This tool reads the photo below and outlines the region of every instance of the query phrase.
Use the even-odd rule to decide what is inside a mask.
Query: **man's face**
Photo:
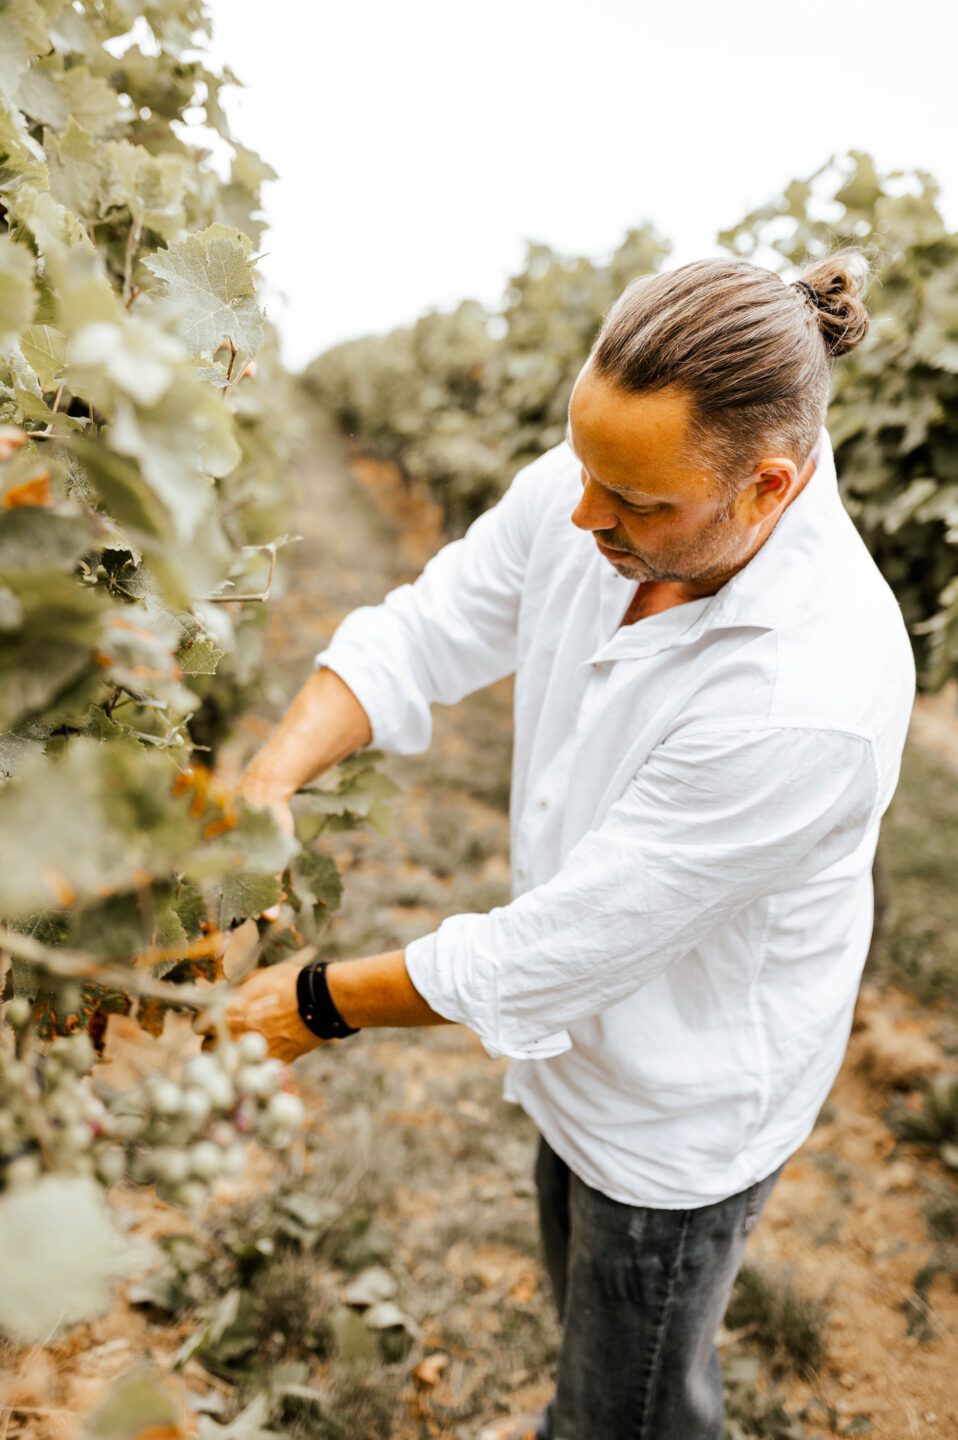
[[[606,559],[621,576],[642,581],[721,582],[749,559],[764,522],[782,506],[782,473],[775,478],[753,472],[752,481],[730,498],[707,469],[689,460],[687,434],[692,397],[674,386],[654,393],[624,394],[594,375],[588,362],[580,373],[570,401],[567,440],[582,465],[583,494],[570,519],[579,527],[592,532]],[[794,482],[793,462],[784,461]],[[786,478],[785,492],[793,490]]]

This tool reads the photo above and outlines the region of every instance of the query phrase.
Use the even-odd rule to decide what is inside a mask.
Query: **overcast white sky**
[[[215,62],[229,64],[246,86],[224,91],[224,104],[238,139],[260,152],[281,175],[263,188],[270,229],[263,242],[268,311],[282,334],[284,358],[295,369],[337,340],[411,321],[428,306],[450,306],[467,294],[495,304],[508,275],[521,265],[526,236],[570,252],[606,255],[630,226],[650,218],[676,245],[670,265],[717,252],[715,233],[839,150],[870,149],[881,168],[924,167],[938,177],[949,224],[958,226],[958,152],[955,145],[954,80],[958,9],[939,0],[807,0],[800,6],[753,0],[644,4],[635,0],[264,0],[212,0]]]

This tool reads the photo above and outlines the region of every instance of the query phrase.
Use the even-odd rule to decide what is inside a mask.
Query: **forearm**
[[[340,1014],[347,1024],[360,1028],[421,1026],[453,1023],[434,1011],[414,987],[406,969],[404,951],[398,950],[367,957],[333,962],[327,967],[326,978],[330,995]]]
[[[327,668],[320,668],[310,675],[274,731],[246,767],[242,781],[247,791],[259,786],[271,793],[290,796],[310,780],[370,742],[372,734],[369,718],[359,701],[338,674]]]

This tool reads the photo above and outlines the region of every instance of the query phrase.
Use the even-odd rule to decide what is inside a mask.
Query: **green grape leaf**
[[[202,923],[206,920],[206,907],[200,890],[189,881],[179,880],[172,897],[172,905],[189,939],[196,939],[201,932]]]
[[[61,81],[69,114],[94,137],[98,137],[113,129],[128,124],[133,113],[121,105],[119,95],[104,77],[92,74],[86,66],[80,65],[64,71]]]
[[[140,1366],[115,1380],[104,1398],[84,1423],[81,1440],[135,1440],[149,1433],[175,1435],[181,1433],[182,1410],[164,1386],[161,1374]]]
[[[212,389],[191,377],[178,374],[159,401],[147,409],[122,399],[117,402],[111,436],[114,448],[138,460],[142,471],[155,493],[163,499],[173,519],[177,535],[188,540],[202,523],[212,518],[216,498],[212,478],[228,474],[238,463],[242,454],[235,436],[232,416]]]
[[[36,183],[24,181],[4,195],[9,214],[23,224],[33,235],[41,252],[45,254],[61,254],[73,246],[84,247],[91,256],[94,249],[79,218],[50,194],[49,190]]]
[[[93,544],[95,532],[92,517],[62,515],[37,507],[23,507],[9,511],[0,511],[0,576],[54,568],[63,571],[72,570],[78,560]]]
[[[30,134],[25,119],[20,110],[7,103],[0,92],[0,155],[2,159],[0,170],[5,184],[15,176],[21,184],[27,177],[31,183],[42,184],[46,177],[45,157],[42,148]]]
[[[185,352],[178,341],[155,326],[134,317],[124,317],[122,323],[95,322],[82,327],[72,336],[69,346],[66,376],[70,386],[93,398],[104,411],[111,408],[112,386],[146,407],[156,406],[172,384],[177,363],[185,359]],[[111,387],[104,386],[103,379],[111,381]]]
[[[251,241],[242,232],[215,224],[144,258],[143,264],[164,283],[162,294],[153,304],[162,319],[171,314],[176,328],[193,356],[211,358],[220,344],[230,338],[242,355],[253,355],[262,340],[262,323],[249,256]]]
[[[33,284],[34,262],[29,250],[13,241],[5,234],[0,234],[0,350],[10,345],[33,318],[35,300]]]
[[[60,379],[66,361],[67,339],[62,331],[51,325],[26,325],[20,338],[22,352],[27,362],[33,368],[44,391],[53,390]]]
[[[136,752],[78,735],[57,755],[34,754],[23,764],[15,781],[0,788],[0,832],[19,837],[0,868],[0,913],[16,916],[58,905],[66,905],[128,889],[149,875],[167,874],[181,857],[200,847],[196,821],[190,818],[185,798],[172,795],[173,767],[165,755],[139,747]]]
[[[63,135],[58,138],[52,135],[47,139],[45,147],[48,161],[50,190],[54,198],[80,216],[97,218],[101,160],[99,142],[71,115]]]
[[[277,171],[255,151],[234,141],[233,146],[234,153],[231,165],[231,182],[249,191],[257,193],[261,183],[279,179]]]
[[[212,675],[216,673],[217,665],[226,653],[210,636],[194,640],[183,646],[176,653],[178,662],[185,675],[201,674]]]
[[[41,53],[47,44],[45,15],[37,0],[5,0],[0,27],[0,95],[12,100],[16,96],[22,77],[27,71],[31,57]]]
[[[88,902],[70,913],[69,944],[77,949],[95,952],[112,961],[129,961],[149,944],[144,918],[137,895],[131,891]]]
[[[135,1250],[120,1236],[106,1208],[100,1188],[89,1178],[48,1174],[33,1184],[0,1194],[0,1331],[23,1343],[46,1342],[65,1327],[102,1314],[110,1304],[114,1280],[129,1270]]]
[[[292,860],[291,871],[297,895],[307,904],[324,907],[328,911],[338,908],[342,895],[342,879],[332,857],[313,851],[304,851]]]
[[[221,930],[236,920],[257,916],[281,900],[282,891],[279,881],[274,875],[239,874],[224,878],[216,887],[216,901],[217,922]]]
[[[271,1407],[268,1396],[262,1393],[253,1398],[231,1422],[224,1426],[204,1414],[199,1417],[199,1440],[287,1440],[285,1433],[267,1428]]]
[[[173,530],[172,518],[165,505],[146,482],[136,462],[113,452],[104,445],[81,437],[75,437],[70,440],[71,450],[82,463],[84,475],[90,482],[94,491],[114,518],[140,538],[169,536]]]
[[[102,150],[99,202],[100,212],[105,217],[113,207],[126,207],[135,221],[159,234],[167,241],[175,240],[185,224],[185,201],[189,172],[186,157],[174,154],[152,155],[145,147],[122,140],[108,143]]]
[[[72,578],[55,571],[32,570],[8,577],[7,588],[16,596],[20,609],[19,625],[6,631],[0,653],[0,728],[8,728],[30,714],[47,706],[93,665],[93,654],[100,639],[102,606],[98,596],[79,590]]]

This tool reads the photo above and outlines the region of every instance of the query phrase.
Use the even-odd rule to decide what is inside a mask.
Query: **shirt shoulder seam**
[[[737,719],[691,723],[676,730],[672,734],[683,736],[735,732],[744,734],[759,731],[799,730],[811,733],[845,735],[862,741],[872,749],[875,743],[873,737],[865,731],[849,726],[842,726],[798,719],[793,720],[783,719],[771,720],[764,716],[753,720]]]

